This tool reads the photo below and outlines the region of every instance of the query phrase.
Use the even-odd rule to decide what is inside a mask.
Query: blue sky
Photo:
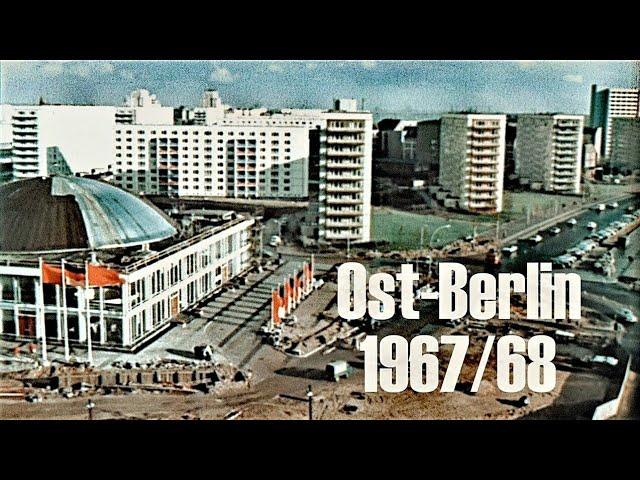
[[[204,88],[218,88],[225,103],[238,106],[293,107],[328,107],[334,97],[365,98],[365,108],[382,114],[389,113],[410,117],[414,114],[425,115],[470,108],[480,111],[521,112],[556,111],[570,113],[588,113],[590,84],[625,87],[634,86],[636,65],[632,62],[602,61],[313,61],[140,61],[16,62],[1,61],[0,66],[0,103],[35,103],[40,96],[53,103],[86,103],[120,105],[128,92],[136,88],[147,88],[156,94],[164,105],[198,105]]]

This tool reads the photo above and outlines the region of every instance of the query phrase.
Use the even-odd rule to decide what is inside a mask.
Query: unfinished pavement
[[[245,286],[242,286],[234,291],[230,290],[218,296],[199,310],[202,317],[208,322],[204,329],[208,338],[212,338],[214,347],[223,352],[227,359],[240,368],[247,366],[263,345],[261,339],[257,334],[258,329],[267,320],[270,313],[271,292],[290,275],[302,269],[302,262],[294,261],[288,261],[280,265],[274,272],[263,272]],[[329,269],[331,265],[315,264],[316,277]]]

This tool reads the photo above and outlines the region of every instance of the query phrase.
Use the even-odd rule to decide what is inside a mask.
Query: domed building
[[[254,220],[234,213],[215,218],[198,218],[179,225],[163,212],[150,203],[114,186],[88,178],[68,176],[51,176],[17,181],[0,186],[0,336],[9,339],[39,341],[45,359],[47,343],[62,344],[67,359],[74,344],[85,346],[89,362],[93,348],[135,350],[169,327],[181,313],[221,288],[223,284],[250,267],[252,254],[251,233]]]

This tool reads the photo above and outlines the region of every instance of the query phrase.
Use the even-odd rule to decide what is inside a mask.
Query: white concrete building
[[[114,174],[114,183],[130,191],[186,197],[276,198],[285,199],[307,198],[308,194],[309,133],[306,127],[271,125],[267,122],[251,125],[142,125],[116,126],[113,131],[112,160],[107,168]]]
[[[12,146],[13,175],[15,179],[20,179],[46,175],[50,149],[55,148],[61,158],[61,162],[65,162],[72,173],[93,173],[104,171],[112,161],[113,129],[116,124],[173,124],[173,108],[161,106],[154,96],[145,90],[133,91],[124,107],[85,105],[1,105],[1,120],[2,137],[8,136]]]
[[[0,187],[0,208],[7,214],[0,219],[0,335],[11,339],[40,340],[45,337],[48,343],[91,345],[96,348],[133,350],[167,329],[180,314],[220,288],[231,279],[247,271],[251,267],[253,219],[234,214],[221,216],[218,220],[196,225],[192,234],[177,236],[173,223],[165,216],[136,197],[107,184],[83,178],[54,176],[9,183]],[[44,270],[38,265],[41,257],[50,271],[57,272],[58,280],[45,279]],[[101,271],[92,278],[86,269],[92,267]],[[106,282],[100,272],[112,273]],[[34,206],[39,209],[38,214],[31,213]]]
[[[609,158],[611,155],[613,140],[613,120],[616,118],[640,118],[640,89],[636,88],[606,88],[602,90],[598,90],[596,85],[592,85],[591,94],[591,98],[590,117],[591,127],[603,127],[602,156]]]
[[[320,241],[333,242],[365,242],[370,240],[372,157],[372,115],[368,113],[337,111],[324,113],[324,128],[320,134],[318,214],[318,237]]]
[[[440,130],[439,183],[457,202],[458,208],[479,213],[497,213],[502,212],[506,121],[506,115],[460,113],[462,114],[444,114],[441,119]]]
[[[583,147],[583,128],[584,118],[580,115],[546,114],[519,114],[517,121],[517,134],[515,143],[516,173],[522,184],[530,185],[532,189],[540,189],[551,192],[571,194],[578,194],[581,190],[582,159]]]
[[[321,201],[332,205],[317,208],[319,216],[317,233],[324,240],[368,241],[370,213],[372,118],[370,113],[357,111],[357,102],[352,99],[339,99],[334,110],[310,109],[235,109],[223,104],[217,91],[209,90],[204,93],[201,107],[181,110],[174,120],[174,108],[161,106],[156,97],[145,90],[133,91],[122,107],[50,105],[30,106],[3,106],[2,120],[11,126],[12,160],[15,178],[26,178],[55,173],[111,173],[115,184],[130,191],[186,197],[215,197],[265,199],[308,199],[310,181],[318,183],[323,194]],[[327,187],[327,177],[349,174],[361,178],[340,193],[335,181]],[[340,145],[323,146],[319,152],[310,152],[311,137],[323,131],[323,139],[340,140]],[[337,210],[345,210],[346,206],[357,211],[348,222],[346,211],[327,222],[324,215]],[[310,171],[309,158],[313,153],[320,161],[323,173]],[[337,129],[342,121],[358,126],[329,134],[327,128]],[[340,209],[334,202],[340,197]]]

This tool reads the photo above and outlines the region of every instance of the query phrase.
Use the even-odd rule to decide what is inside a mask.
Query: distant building
[[[515,144],[517,129],[517,115],[507,115],[507,120],[505,138],[505,179],[511,179],[515,176],[516,168],[515,148]]]
[[[53,176],[13,182],[0,186],[0,287],[0,336],[26,341],[40,341],[44,336],[49,344],[84,345],[106,349],[134,350],[166,330],[183,312],[214,292],[251,266],[253,220],[233,213],[180,229],[164,214],[138,198],[109,184],[78,177]],[[40,269],[39,259],[43,260],[45,267]]]
[[[583,117],[578,115],[546,114],[519,114],[517,122],[516,154],[517,162],[517,169],[516,173],[521,183],[529,185],[534,189],[542,189],[546,191],[571,194],[576,194],[580,192],[582,161]]]
[[[440,128],[441,122],[438,118],[437,120],[429,120],[418,122],[417,126],[416,151],[416,164],[415,166],[416,176],[423,178],[430,176],[437,179],[439,168],[440,142]]]
[[[596,84],[591,86],[591,96],[590,117],[591,127],[595,128],[602,127],[603,133],[601,152],[602,157],[610,158],[613,141],[613,120],[616,118],[636,118],[640,117],[639,88],[607,88],[599,91]]]
[[[631,118],[617,118],[613,120],[613,138],[611,160],[611,166],[623,170],[634,171],[640,168],[640,118],[633,119]]]
[[[390,160],[412,162],[416,157],[416,133],[417,121],[389,119],[383,119],[378,124],[379,148],[376,154],[376,158],[386,158]]]
[[[271,111],[264,108],[240,109],[224,105],[216,90],[204,91],[201,107],[191,108],[162,106],[154,95],[145,90],[136,90],[130,94],[123,107],[54,105],[22,106],[2,105],[2,125],[10,124],[11,159],[12,177],[18,179],[45,176],[49,173],[91,175],[108,173],[113,183],[132,192],[184,197],[220,197],[244,199],[308,200],[310,194],[309,183],[319,185],[315,193],[333,191],[321,197],[322,202],[333,202],[338,194],[343,204],[319,208],[318,234],[323,241],[366,241],[369,237],[372,125],[372,113],[360,111],[356,100],[339,98],[332,109],[284,109]],[[330,187],[326,175],[331,170],[331,174],[352,175],[360,180],[340,187],[332,180]],[[345,210],[348,205],[359,212],[350,219],[347,215],[324,217],[335,210]],[[328,139],[337,143],[323,147],[322,151],[310,151]],[[340,122],[357,127],[336,131]],[[310,155],[316,159],[315,170],[310,168]],[[407,156],[415,155],[415,148],[407,147]],[[334,135],[327,129],[334,124]]]
[[[463,113],[442,115],[441,123],[439,183],[456,201],[459,208],[478,213],[498,213],[502,211],[503,203],[503,191],[506,115],[494,114],[479,114]]]

